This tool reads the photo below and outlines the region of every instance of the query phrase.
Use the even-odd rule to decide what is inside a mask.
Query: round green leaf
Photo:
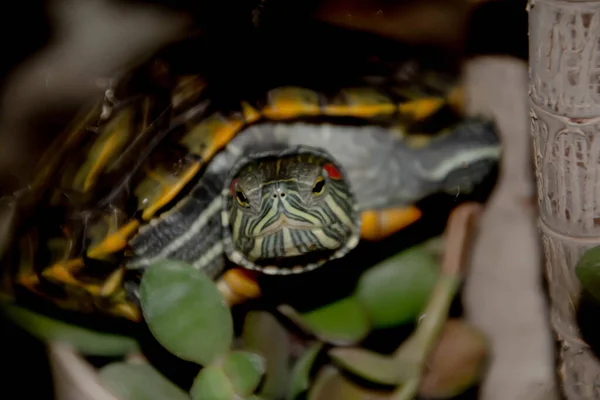
[[[575,272],[582,286],[600,302],[600,246],[597,246],[586,251],[575,267]]]
[[[225,373],[219,366],[214,365],[202,369],[195,380],[190,391],[191,396],[193,400],[238,400],[232,385]]]
[[[233,337],[233,323],[231,313],[218,289],[209,277],[185,263],[166,260],[150,266],[143,275],[140,290],[140,296],[143,314],[153,335],[165,348],[180,358],[206,366],[229,351]]]
[[[99,371],[99,376],[103,386],[120,400],[150,400],[159,399],[182,400],[190,400],[189,395],[162,375],[149,364],[132,364],[119,362],[107,365]]]
[[[438,267],[434,256],[421,247],[417,247],[405,251],[382,262],[366,271],[359,279],[355,295],[369,315],[371,322],[375,328],[385,328],[413,321],[418,317],[426,305],[438,277]]]
[[[243,397],[251,396],[257,388],[265,371],[265,360],[259,355],[254,353],[242,351],[235,351],[226,356],[223,363],[223,370],[231,382],[236,393]]]
[[[284,397],[289,384],[290,375],[289,362],[291,347],[291,341],[287,332],[281,325],[274,316],[267,312],[261,311],[250,311],[245,317],[243,329],[243,346],[247,351],[251,351],[262,355],[266,362],[265,378],[259,393],[260,397],[267,399],[280,399]]]
[[[138,346],[136,341],[132,338],[124,336],[95,331],[53,319],[12,304],[3,304],[2,309],[9,318],[32,335],[45,342],[60,342],[69,344],[80,353],[89,356],[119,356],[138,351]]]
[[[302,313],[300,317],[306,327],[316,336],[322,340],[331,343],[342,345],[354,344],[361,340],[369,333],[371,326],[369,318],[361,305],[353,295],[342,299],[306,313]]]
[[[286,400],[295,400],[298,396],[309,388],[310,382],[310,372],[314,362],[315,362],[316,358],[323,346],[323,344],[319,342],[315,342],[308,348],[296,362],[292,370],[292,375],[291,384],[287,395]]]

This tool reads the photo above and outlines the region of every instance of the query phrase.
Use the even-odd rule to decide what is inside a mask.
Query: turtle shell
[[[356,126],[376,126],[408,149],[426,149],[435,137],[448,135],[448,127],[462,120],[462,91],[459,85],[433,72],[407,77],[365,77],[362,84],[322,92],[309,87],[281,86],[269,89],[260,97],[252,96],[233,105],[215,102],[205,81],[199,75],[167,76],[159,68],[152,86],[131,94],[131,80],[107,90],[104,100],[86,110],[53,145],[39,162],[38,174],[29,191],[19,199],[24,208],[31,206],[30,214],[23,218],[13,251],[5,256],[11,292],[27,291],[51,300],[60,307],[86,312],[99,311],[137,321],[141,316],[135,303],[129,300],[123,284],[127,270],[143,264],[148,249],[166,247],[161,241],[185,234],[163,222],[193,194],[202,200],[197,186],[216,156],[241,132],[264,123],[283,125],[304,122],[315,124],[325,123],[350,131]],[[203,269],[215,277],[223,269],[220,263]],[[337,257],[346,253],[356,243],[349,243]],[[488,122],[480,122],[479,128],[489,129]],[[203,247],[204,252],[223,250]],[[370,210],[363,209],[363,221]],[[260,141],[260,135],[247,140]],[[138,262],[125,262],[133,257]],[[368,218],[377,220],[371,213]]]

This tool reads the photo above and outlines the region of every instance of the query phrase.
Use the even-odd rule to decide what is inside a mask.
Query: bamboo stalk
[[[597,169],[600,153],[600,87],[598,83],[600,72],[600,1],[529,0],[530,55],[529,100],[538,192],[539,221],[546,258],[546,265],[551,301],[551,316],[553,327],[560,343],[560,361],[559,374],[566,399],[600,399],[600,387],[598,383],[600,364],[588,346],[581,338],[576,319],[576,309],[580,295],[580,287],[574,272],[575,264],[586,250],[600,243],[600,195],[600,174]]]

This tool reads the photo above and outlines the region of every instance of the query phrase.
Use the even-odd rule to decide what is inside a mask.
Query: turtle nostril
[[[285,192],[281,192],[280,195],[281,198],[284,198],[286,196]]]

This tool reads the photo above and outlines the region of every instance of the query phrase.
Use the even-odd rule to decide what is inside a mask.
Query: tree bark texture
[[[580,285],[574,273],[575,265],[586,250],[600,244],[600,43],[600,1],[583,1],[529,0],[530,57],[529,84],[531,131],[533,137],[538,193],[539,221],[546,258],[546,269],[551,300],[551,321],[560,344],[559,369],[563,392],[568,400],[600,399],[600,364],[589,347],[581,338],[576,319],[576,309],[580,295]]]

